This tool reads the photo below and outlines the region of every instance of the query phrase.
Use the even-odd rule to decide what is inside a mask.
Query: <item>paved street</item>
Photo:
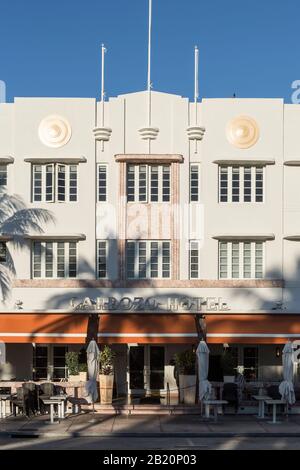
[[[48,415],[25,419],[21,416],[8,418],[0,421],[0,449],[102,449],[160,449],[164,450],[171,449],[179,450],[186,449],[192,450],[225,449],[300,449],[300,415],[279,416],[280,422],[274,425],[269,423],[269,418],[258,420],[255,416],[241,415],[230,415],[220,416],[217,424],[212,419],[208,421],[196,415],[183,416],[151,415],[126,416],[122,415],[100,415],[83,414],[74,416],[69,416],[58,423],[50,424]]]
[[[140,449],[151,450],[174,450],[178,452],[185,450],[193,451],[217,450],[262,450],[266,449],[279,450],[300,450],[300,442],[299,437],[291,438],[278,437],[266,438],[253,437],[253,438],[242,437],[238,438],[185,438],[163,437],[141,438],[110,437],[106,438],[100,437],[56,438],[15,438],[8,437],[4,438],[0,438],[0,449],[5,450],[110,450],[118,449],[125,450],[136,450]]]

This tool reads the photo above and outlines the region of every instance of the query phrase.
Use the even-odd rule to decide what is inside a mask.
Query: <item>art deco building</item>
[[[117,353],[116,378],[119,391],[135,393],[166,389],[166,383],[177,387],[169,367],[176,352],[191,348],[206,331],[210,353],[210,380],[219,380],[221,375],[220,358],[225,343],[231,347],[236,359],[236,365],[243,366],[246,379],[276,380],[281,377],[281,348],[288,338],[300,340],[300,190],[300,108],[296,105],[287,105],[280,99],[205,99],[196,105],[183,97],[167,93],[151,92],[151,120],[149,120],[149,93],[145,91],[110,98],[105,104],[90,99],[18,98],[12,103],[0,103],[0,184],[4,192],[20,196],[27,208],[50,210],[52,217],[45,217],[37,223],[42,229],[22,230],[22,213],[19,226],[12,226],[1,235],[2,297],[0,316],[0,340],[5,344],[1,361],[12,364],[16,379],[56,379],[65,377],[65,352],[82,349],[88,339],[96,335],[100,344],[109,343]],[[15,269],[10,290],[7,275],[13,259]]]

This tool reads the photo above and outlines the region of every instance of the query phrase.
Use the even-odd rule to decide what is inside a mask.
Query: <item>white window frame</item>
[[[171,247],[171,240],[126,240],[126,279],[171,279],[172,274]],[[151,277],[151,243],[158,243],[158,277]],[[140,243],[146,243],[146,277],[140,277],[139,274],[139,249]],[[128,274],[128,243],[134,243],[134,277],[129,277]],[[169,247],[169,277],[163,276],[163,243],[168,243]]]
[[[156,164],[142,163],[138,164],[134,163],[128,163],[126,169],[126,186],[127,202],[130,203],[171,203],[172,179],[171,164]],[[151,186],[151,181],[152,167],[158,167],[158,201],[152,201]],[[145,201],[139,201],[140,193],[139,189],[140,185],[140,167],[145,165],[146,169],[146,197]],[[134,200],[129,202],[128,197],[128,193],[127,191],[128,187],[127,183],[128,179],[128,170],[129,166],[134,167]],[[164,202],[163,197],[163,168],[168,166],[169,172],[169,200]]]
[[[6,264],[8,260],[8,253],[7,242],[3,241],[0,241],[1,248],[3,245],[4,251],[4,258],[2,261],[0,258],[0,264]]]
[[[78,242],[70,240],[33,240],[31,250],[31,278],[34,279],[76,279],[78,276]],[[58,276],[58,264],[57,255],[58,243],[64,243],[64,276]],[[35,276],[34,271],[34,263],[35,259],[34,248],[36,243],[40,243],[41,249],[41,260],[40,264],[41,270],[41,276]],[[69,261],[70,253],[70,243],[75,243],[76,247],[76,276],[70,277],[70,265]],[[52,277],[46,277],[46,243],[52,243]]]
[[[97,263],[96,267],[97,279],[108,279],[108,240],[97,240]],[[99,276],[99,259],[100,243],[104,243],[105,245],[105,263],[106,267],[105,272],[106,270],[105,276]]]
[[[190,163],[189,172],[189,199],[190,203],[199,203],[200,201],[200,192],[201,188],[200,175],[200,163]],[[192,167],[198,168],[197,169],[197,174],[198,178],[197,191],[198,191],[197,198],[196,200],[192,200]]]
[[[32,177],[31,192],[32,196],[31,197],[33,203],[78,203],[79,183],[79,173],[77,164],[53,163],[39,164],[41,163],[32,164],[31,179]],[[59,200],[58,198],[58,167],[65,167],[65,200]],[[41,201],[37,201],[35,197],[35,167],[41,167]],[[70,185],[71,167],[76,167],[76,201],[71,200],[70,189]],[[53,171],[52,172],[52,197],[50,201],[46,199],[47,194],[46,187],[46,181],[47,167],[52,167]]]
[[[220,280],[229,279],[264,279],[265,275],[265,242],[260,240],[234,240],[230,241],[220,240],[218,250],[218,260],[219,268],[218,270],[219,274],[218,276]],[[251,272],[250,277],[244,277],[244,253],[245,243],[251,243],[251,262],[250,266]],[[232,277],[232,267],[233,266],[232,259],[232,245],[237,243],[239,244],[239,262],[238,267],[239,273],[238,277]],[[221,268],[220,249],[221,243],[227,243],[227,277],[221,277]],[[262,243],[262,277],[256,277],[256,265],[255,261],[256,249],[256,243]]]
[[[4,173],[4,175],[6,183],[5,185],[0,185],[0,189],[6,191],[8,186],[8,165],[6,164],[0,164],[0,172],[1,174]]]
[[[265,166],[261,165],[227,165],[223,164],[219,165],[218,172],[218,189],[219,187],[218,202],[221,204],[238,204],[242,203],[247,204],[263,204],[265,201],[265,184],[266,180],[265,173]],[[244,180],[245,168],[251,168],[251,201],[244,201]],[[232,188],[232,181],[233,169],[239,168],[239,201],[233,201]],[[222,168],[227,168],[227,201],[221,201],[221,174]],[[262,169],[262,201],[256,201],[256,168]]]
[[[97,164],[97,203],[102,203],[107,202],[108,198],[108,164],[104,163],[101,163]],[[100,178],[99,179],[100,173],[100,167],[106,168],[105,169],[105,199],[102,201],[99,200],[100,194],[99,190],[99,186]]]
[[[200,279],[200,241],[198,240],[190,240],[189,243],[189,279],[193,280],[194,279]],[[198,275],[195,277],[196,276],[192,276],[192,265],[191,258],[192,244],[198,245],[197,246],[197,248],[196,248],[198,252],[197,257],[198,257],[197,266]]]

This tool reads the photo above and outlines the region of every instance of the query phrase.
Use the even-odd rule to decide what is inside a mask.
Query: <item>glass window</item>
[[[162,176],[163,180],[162,197],[162,201],[165,202],[169,202],[170,200],[170,165],[166,165],[162,166],[162,172],[163,172]]]
[[[193,202],[199,202],[199,185],[200,187],[199,180],[199,165],[197,164],[191,164],[190,167],[190,201]]]
[[[53,241],[34,241],[32,247],[32,278],[73,278],[77,276],[77,242]]]
[[[190,278],[193,279],[198,279],[199,277],[199,242],[197,241],[190,241]]]
[[[105,165],[98,165],[98,200],[99,202],[103,202],[107,201],[107,166]]]
[[[139,202],[146,202],[147,200],[147,166],[145,165],[140,165],[139,168]]]
[[[0,242],[0,263],[5,263],[7,260],[7,251],[6,242]]]
[[[127,180],[126,184],[127,190],[127,202],[170,202],[170,165],[144,165],[138,164],[136,165],[127,165]]]
[[[98,241],[98,278],[106,278],[107,276],[107,241]]]
[[[239,202],[240,198],[239,196],[240,194],[240,171],[238,167],[233,167],[232,170],[232,202]]]
[[[236,241],[231,242],[219,241],[219,277],[225,279],[238,279],[263,278],[264,269],[263,267],[264,263],[263,259],[264,253],[264,242],[256,242],[248,241],[244,242]]]
[[[152,278],[170,278],[170,242],[152,241],[128,241],[126,244],[126,256],[127,278],[145,279]]]
[[[69,178],[69,200],[72,202],[76,202],[77,200],[77,166],[73,165],[71,167],[70,165]]]
[[[223,202],[227,202],[228,200],[228,168],[226,167],[221,167],[220,170],[220,181],[219,186],[220,201]]]
[[[130,202],[135,201],[135,166],[133,165],[127,165],[127,201]]]
[[[7,165],[0,165],[0,191],[2,188],[2,190],[6,188],[7,184]]]
[[[77,166],[75,165],[51,164],[45,165],[33,165],[32,172],[32,198],[33,202],[63,202],[67,201],[72,202],[77,202],[77,191],[78,185]]]
[[[264,180],[264,167],[248,166],[222,166],[219,167],[219,202],[246,202],[250,203],[257,202],[263,202]]]

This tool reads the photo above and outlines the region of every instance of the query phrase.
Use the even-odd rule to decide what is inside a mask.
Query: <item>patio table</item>
[[[40,397],[44,404],[46,405],[50,405],[50,423],[53,424],[55,423],[54,416],[54,406],[57,405],[58,411],[58,418],[64,419],[65,417],[64,408],[66,397],[64,396],[58,396],[43,398]],[[58,421],[55,422],[59,422],[59,419]]]
[[[223,405],[228,404],[228,401],[224,400],[204,400],[203,403],[205,406],[205,417],[208,418],[210,417],[210,406],[213,406],[214,410],[214,421],[217,422],[218,420],[218,409],[220,405]]]
[[[8,400],[11,404],[12,395],[11,397],[11,394],[1,394],[0,397],[0,418],[6,418],[6,403]]]
[[[266,404],[274,406],[273,407],[273,417],[272,421],[267,422],[270,424],[276,424],[282,422],[280,421],[276,421],[277,404],[278,405],[286,405],[286,402],[280,399],[269,399],[265,400],[265,402]]]
[[[264,409],[265,401],[267,400],[271,400],[271,397],[264,395],[254,395],[252,396],[257,402],[258,400],[258,414],[257,418],[259,419],[263,419],[265,418],[264,413]]]

